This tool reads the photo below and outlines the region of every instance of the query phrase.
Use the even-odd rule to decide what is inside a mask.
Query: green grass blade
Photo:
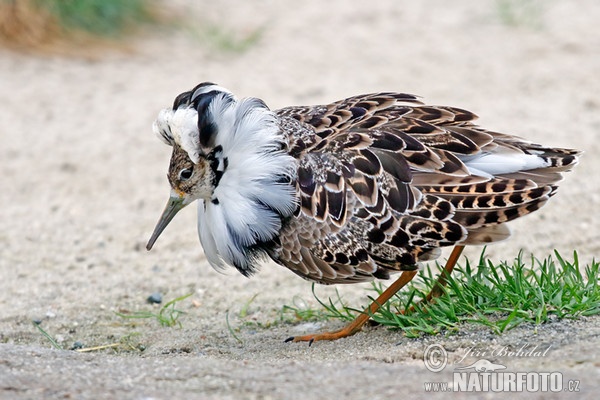
[[[371,318],[385,326],[403,331],[405,335],[413,337],[422,334],[436,334],[445,330],[455,330],[460,324],[473,323],[488,327],[493,332],[499,334],[524,323],[529,323],[535,326],[557,319],[600,314],[600,264],[595,261],[581,269],[576,251],[572,261],[566,260],[556,250],[552,256],[541,260],[532,256],[528,263],[524,262],[521,251],[512,263],[494,263],[486,258],[484,249],[475,268],[467,259],[464,266],[457,265],[454,275],[450,276],[443,295],[433,303],[425,306],[417,305],[411,315],[397,314],[414,303],[417,297],[424,297],[431,289],[437,277],[430,265],[426,266],[408,286],[407,290],[398,293]],[[336,299],[321,300],[316,296],[313,284],[313,294],[329,317],[347,320],[353,319],[360,310],[346,306],[336,290]],[[374,284],[370,290],[379,293],[383,290],[381,284]],[[438,274],[442,268],[436,263]]]
[[[63,350],[63,347],[49,334],[41,327],[39,323],[33,322],[33,324],[46,339],[50,342],[53,347],[59,350]]]

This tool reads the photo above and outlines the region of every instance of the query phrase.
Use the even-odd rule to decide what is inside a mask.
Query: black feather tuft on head
[[[206,93],[202,93],[193,98],[192,104],[198,113],[198,124],[200,144],[204,147],[212,147],[217,131],[217,126],[214,120],[214,116],[210,115],[208,109],[213,100],[218,96],[222,94],[224,101],[233,101],[233,97],[231,94],[216,90],[213,90]]]
[[[183,105],[188,105],[190,101],[191,96],[193,92],[192,91],[188,91],[180,94],[175,98],[172,108],[174,110],[176,110]]]

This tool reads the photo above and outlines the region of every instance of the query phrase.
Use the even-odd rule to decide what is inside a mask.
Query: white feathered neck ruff
[[[154,126],[155,132],[167,144],[180,146],[195,164],[202,157],[217,158],[217,169],[221,174],[210,199],[199,199],[198,210],[198,229],[200,240],[209,263],[216,269],[223,268],[227,264],[234,266],[247,276],[255,270],[256,259],[277,235],[282,226],[282,220],[292,215],[297,205],[294,188],[290,183],[295,180],[296,160],[284,151],[284,140],[275,116],[261,100],[254,98],[237,99],[226,90],[215,85],[196,89],[178,108],[162,110]],[[210,138],[202,137],[202,129],[198,127],[203,123],[211,125]],[[196,108],[202,103],[201,96],[212,96],[204,110]]]

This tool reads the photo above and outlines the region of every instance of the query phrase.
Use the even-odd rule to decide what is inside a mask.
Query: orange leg
[[[315,334],[310,334],[302,336],[291,337],[285,340],[285,342],[292,342],[308,341],[310,346],[314,341],[325,340],[334,340],[352,335],[359,331],[372,315],[396,293],[403,287],[413,279],[418,271],[403,271],[399,278],[394,282],[375,300],[359,315],[349,324],[340,330]]]
[[[443,288],[447,285],[448,279],[454,268],[465,246],[463,245],[458,245],[454,247],[454,248],[450,256],[447,261],[443,271],[440,274],[432,289],[427,296],[417,304],[426,304],[431,302],[435,298],[440,297],[443,293]],[[415,311],[415,306],[413,305],[407,310],[403,314],[411,313]]]

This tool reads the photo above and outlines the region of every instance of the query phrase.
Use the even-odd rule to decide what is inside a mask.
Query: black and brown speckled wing
[[[417,262],[438,257],[440,247],[458,244],[476,244],[497,241],[508,237],[509,232],[504,223],[536,210],[555,192],[560,173],[575,164],[577,151],[542,147],[511,136],[483,130],[472,123],[477,116],[459,108],[426,106],[413,95],[397,93],[377,93],[354,97],[327,105],[310,107],[290,107],[276,111],[283,132],[288,136],[289,153],[298,159],[297,191],[299,206],[295,217],[286,224],[280,234],[281,247],[275,258],[301,276],[323,283],[346,283],[387,277],[390,272],[416,268]],[[479,155],[493,152],[518,156],[530,154],[548,161],[540,168],[506,174],[475,173],[469,162]]]

